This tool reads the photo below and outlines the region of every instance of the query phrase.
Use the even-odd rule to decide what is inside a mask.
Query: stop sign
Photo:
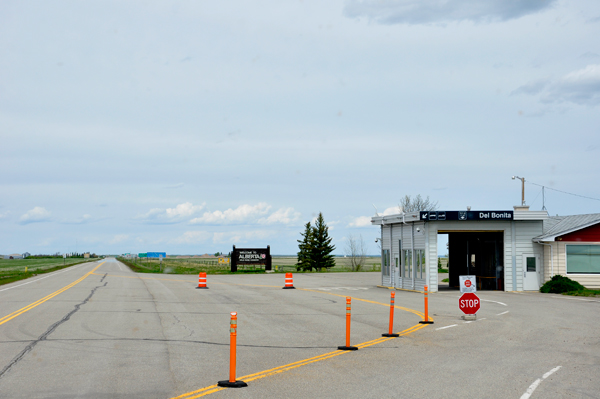
[[[465,314],[470,315],[476,314],[480,307],[480,300],[475,293],[464,293],[459,300],[459,307]]]

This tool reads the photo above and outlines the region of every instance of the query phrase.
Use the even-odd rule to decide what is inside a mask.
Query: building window
[[[382,269],[384,277],[385,276],[389,276],[390,274],[390,250],[383,250]]]
[[[566,245],[567,265],[567,274],[600,274],[600,245]]]
[[[403,250],[404,258],[404,277],[408,278],[412,278],[412,270],[413,266],[412,259],[412,250]]]
[[[415,250],[416,264],[415,275],[416,278],[420,278],[420,279],[424,278],[426,262],[425,255],[425,250],[421,249],[417,250]]]

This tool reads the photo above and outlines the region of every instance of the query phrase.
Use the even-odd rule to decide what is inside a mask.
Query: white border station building
[[[478,290],[526,291],[537,290],[555,274],[561,274],[579,282],[588,288],[600,288],[600,214],[550,217],[546,211],[530,211],[528,206],[515,206],[513,210],[451,211],[414,212],[372,217],[371,224],[380,226],[380,238],[382,252],[381,285],[401,289],[422,291],[426,284],[432,292],[438,291],[438,238],[440,234],[448,234],[449,274],[449,288],[459,288],[458,275],[476,275]]]

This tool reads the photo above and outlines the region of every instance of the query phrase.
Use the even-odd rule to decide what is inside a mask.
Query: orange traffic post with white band
[[[208,289],[206,282],[206,272],[200,272],[199,275],[199,282],[197,287],[195,288],[200,289]]]
[[[390,307],[389,328],[389,332],[387,333],[382,334],[383,337],[399,337],[399,334],[395,333],[393,333],[393,321],[394,317],[395,299],[395,293],[393,290],[391,293]]]
[[[218,381],[218,386],[223,387],[234,388],[247,387],[246,383],[242,381],[236,381],[236,352],[237,330],[237,312],[231,312],[230,329],[230,365],[229,380]]]
[[[358,350],[358,348],[354,346],[350,346],[350,337],[351,315],[351,297],[346,297],[346,345],[344,346],[338,346],[338,350]]]
[[[429,286],[425,285],[424,290],[424,320],[419,322],[419,323],[424,324],[433,324],[434,322],[428,319],[428,287]]]
[[[284,289],[295,289],[294,285],[293,284],[293,274],[291,273],[286,273],[285,278],[285,284],[283,288]]]

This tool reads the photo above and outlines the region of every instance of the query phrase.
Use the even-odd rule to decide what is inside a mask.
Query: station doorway
[[[504,231],[462,232],[440,231],[440,233],[448,233],[448,251],[449,285],[450,289],[459,289],[459,275],[476,275],[477,290],[504,290]]]

